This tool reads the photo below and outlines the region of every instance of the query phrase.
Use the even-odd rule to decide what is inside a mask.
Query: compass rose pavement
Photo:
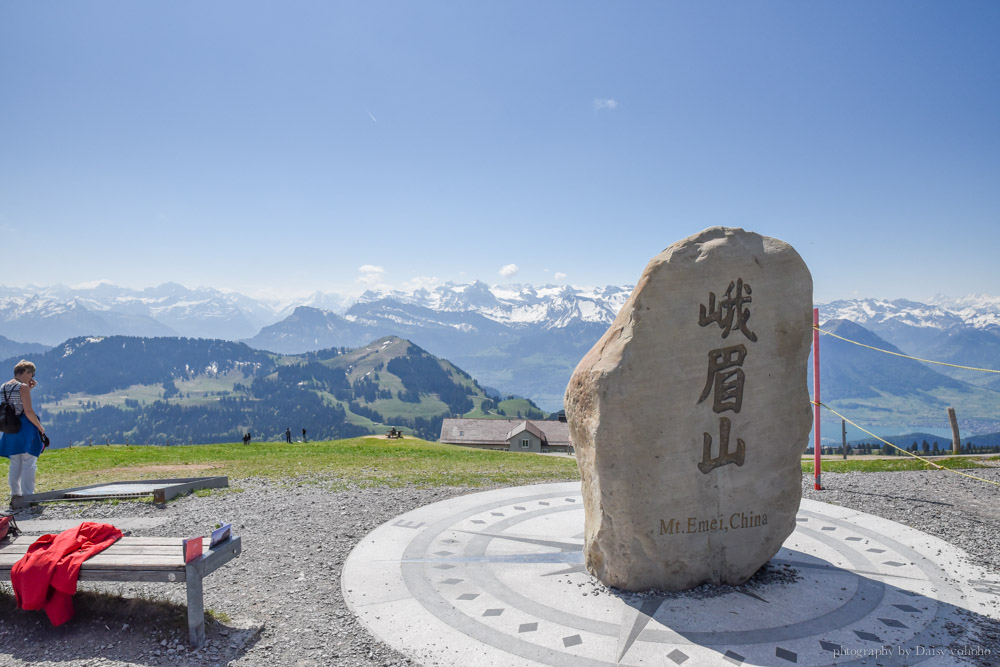
[[[579,483],[559,483],[491,490],[433,503],[394,518],[365,536],[346,561],[341,582],[346,602],[372,634],[420,664],[467,667],[477,665],[634,666],[711,665],[944,665],[1000,662],[1000,646],[980,639],[977,629],[1000,623],[1000,578],[970,562],[969,556],[942,540],[891,521],[820,502],[802,500],[796,529],[770,563],[743,586],[704,586],[681,593],[631,593],[607,588],[587,572],[582,557],[584,514]]]

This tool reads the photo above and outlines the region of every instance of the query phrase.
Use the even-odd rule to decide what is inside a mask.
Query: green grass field
[[[294,480],[309,477],[336,488],[416,485],[422,487],[447,486],[483,487],[506,486],[580,479],[575,460],[567,457],[487,451],[429,442],[410,437],[400,440],[368,437],[345,440],[291,444],[280,443],[224,444],[164,447],[115,445],[71,448],[47,451],[38,459],[37,492],[114,481],[179,477],[228,476],[232,479],[255,477]],[[879,472],[929,469],[926,463],[910,458],[823,460],[823,472]],[[981,467],[983,461],[1000,462],[1000,455],[986,458],[944,457],[935,461],[944,467],[970,469]],[[802,460],[803,475],[813,475],[813,461]],[[0,476],[6,477],[8,461],[0,457]]]
[[[902,456],[887,458],[857,458],[845,460],[840,459],[836,460],[825,459],[821,460],[821,472],[885,472],[930,470],[936,467],[914,458]],[[970,469],[986,467],[982,461],[1000,461],[1000,456],[981,458],[956,456],[954,457],[933,457],[933,462],[941,467],[949,469]],[[803,474],[814,475],[814,461],[803,459],[802,466]]]
[[[48,411],[54,413],[65,411],[83,411],[83,403],[92,402],[105,406],[124,407],[126,398],[137,400],[141,403],[150,403],[162,399],[163,393],[162,387],[157,385],[135,385],[127,388],[104,394],[91,395],[73,394],[59,401],[46,403],[43,407]]]
[[[39,459],[36,492],[112,481],[179,477],[228,476],[232,479],[259,477],[275,479],[293,479],[306,476],[318,477],[338,488],[415,485],[423,487],[444,486],[488,487],[580,479],[575,460],[566,457],[486,451],[429,442],[413,438],[391,441],[384,438],[367,437],[345,440],[300,444],[270,443],[198,445],[168,447],[119,445],[69,448],[44,452]],[[0,459],[0,473],[5,479],[8,466],[7,459]]]

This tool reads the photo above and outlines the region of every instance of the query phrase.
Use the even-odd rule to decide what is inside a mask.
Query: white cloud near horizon
[[[509,264],[502,267],[498,272],[502,277],[506,278],[510,278],[518,272],[519,268],[516,264]]]
[[[558,281],[559,280],[563,280],[567,278],[567,274],[562,272],[556,272],[554,275],[554,279]]]
[[[613,110],[617,108],[618,102],[612,98],[595,98],[593,102],[594,108],[596,111],[607,110]]]
[[[375,287],[382,279],[386,270],[382,267],[374,265],[365,264],[358,268],[359,274],[356,281],[369,288]]]
[[[70,286],[71,289],[85,290],[88,289],[94,289],[103,285],[109,285],[114,286],[115,284],[111,280],[104,278],[78,283]]]
[[[411,293],[421,289],[425,289],[430,290],[440,285],[441,281],[438,277],[418,276],[414,276],[402,284],[402,291]]]

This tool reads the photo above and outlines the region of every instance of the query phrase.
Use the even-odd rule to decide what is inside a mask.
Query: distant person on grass
[[[286,442],[289,444],[293,443],[292,442],[290,428],[286,428],[286,434],[285,432],[286,438]]]
[[[44,448],[42,437],[45,431],[33,409],[30,392],[37,384],[35,380],[36,368],[34,364],[23,359],[14,366],[14,378],[0,386],[3,398],[12,405],[20,419],[20,430],[15,434],[6,433],[0,434],[0,456],[10,459],[9,482],[11,493],[11,504],[22,496],[34,494],[35,479],[37,460]]]
[[[306,430],[304,427],[302,430],[302,441],[303,443],[307,442],[306,434]]]

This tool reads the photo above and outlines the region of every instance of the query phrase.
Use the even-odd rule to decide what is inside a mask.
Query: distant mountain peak
[[[877,325],[902,325],[921,328],[942,329],[964,324],[963,319],[957,314],[942,307],[915,302],[903,299],[889,300],[867,298],[865,299],[841,300],[818,305],[822,317],[833,319],[846,319],[866,326]]]
[[[898,353],[903,353],[897,347],[856,322],[846,319],[833,319],[823,323],[820,328],[824,330],[855,342]]]

